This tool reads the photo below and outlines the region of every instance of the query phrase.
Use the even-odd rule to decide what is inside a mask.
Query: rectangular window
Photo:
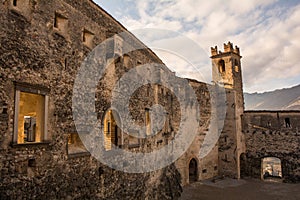
[[[62,33],[67,33],[68,19],[68,18],[59,13],[55,13],[54,20],[54,25],[53,23],[54,28]]]
[[[47,116],[48,98],[47,94],[49,90],[45,88],[37,88],[36,86],[32,86],[25,84],[15,83],[15,107],[14,130],[14,135],[13,142],[16,144],[35,143],[44,142],[47,137]]]
[[[93,43],[94,35],[93,33],[85,29],[84,29],[82,35],[82,37],[83,45],[84,43],[87,47],[91,48],[93,47]]]
[[[290,128],[291,126],[290,118],[285,118],[285,126],[286,128]]]
[[[71,133],[69,134],[68,135],[68,154],[73,154],[87,152],[87,151],[80,138],[78,134],[79,133]]]
[[[151,124],[150,111],[147,107],[145,110],[145,121],[146,131],[146,135],[151,135]]]

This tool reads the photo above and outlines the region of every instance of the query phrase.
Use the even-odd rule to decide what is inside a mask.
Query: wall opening
[[[150,113],[150,109],[146,108],[145,111],[145,121],[146,131],[146,135],[151,135],[151,122]]]
[[[125,67],[128,68],[130,67],[130,56],[128,54],[124,54],[123,57],[123,62]]]
[[[17,0],[13,0],[13,6],[17,6]]]
[[[282,178],[282,170],[281,161],[279,158],[273,157],[267,157],[262,159],[262,165],[261,163],[262,169],[261,168],[262,174],[262,176],[261,176],[263,180],[278,180]]]
[[[236,58],[234,61],[234,68],[235,72],[239,72],[239,64]]]
[[[64,16],[58,13],[55,13],[54,22],[53,26],[54,26],[55,29],[62,32],[62,33],[66,33],[67,31],[67,27],[68,21],[67,17]]]
[[[247,175],[246,168],[247,170],[247,160],[245,152],[244,154],[243,152],[240,156],[240,176],[241,178],[245,178]]]
[[[73,154],[87,152],[87,151],[79,136],[77,132],[73,132],[75,133],[69,133],[68,136],[68,144],[67,142],[68,148],[68,154]]]
[[[197,162],[194,158],[192,159],[191,160],[189,164],[189,183],[190,183],[194,182],[198,180],[198,169]]]
[[[94,33],[91,32],[85,29],[84,28],[82,35],[82,40],[83,44],[90,48],[92,48],[93,45]]]
[[[290,128],[291,126],[290,118],[285,118],[285,126],[286,128]]]
[[[219,68],[219,72],[222,73],[226,72],[225,71],[225,61],[224,60],[220,60],[218,64]]]
[[[117,123],[114,115],[116,115],[116,113],[111,110],[108,110],[105,115],[103,123],[104,129],[104,145],[106,150],[110,150],[114,147],[112,146],[119,146],[119,136],[121,135],[120,130],[120,129],[117,125]]]
[[[33,158],[32,158],[28,160],[28,167],[36,167],[36,160]]]
[[[42,142],[44,134],[45,114],[45,95],[34,94],[25,92],[19,92],[19,97],[16,103],[18,108],[17,129],[17,138],[18,136],[17,142],[20,143],[38,142]]]

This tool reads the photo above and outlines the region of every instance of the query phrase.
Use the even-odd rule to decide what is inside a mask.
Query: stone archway
[[[282,177],[282,170],[281,161],[279,158],[275,157],[266,157],[261,160],[261,176],[262,180],[271,179],[269,178],[274,179],[274,178],[279,179],[277,178],[281,179]]]
[[[198,166],[197,162],[195,158],[192,158],[189,163],[189,183],[190,183],[194,182],[198,180]]]

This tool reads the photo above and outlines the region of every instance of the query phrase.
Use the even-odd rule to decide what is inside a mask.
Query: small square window
[[[32,4],[31,0],[10,0],[10,6],[14,12],[18,12],[17,13],[27,17],[29,17],[32,12]]]
[[[69,134],[68,135],[68,154],[73,154],[87,152],[87,151],[80,138],[78,134],[79,133],[71,133]]]
[[[53,26],[54,26],[55,29],[63,33],[66,33],[67,31],[67,29],[68,19],[64,16],[58,13],[55,13],[54,22]]]
[[[14,137],[13,141],[17,144],[34,143],[44,142],[47,137],[47,117],[48,109],[47,111],[48,103],[48,95],[47,97],[48,90],[46,89],[43,91],[33,86],[32,87],[27,84],[20,84],[16,83],[15,106],[14,131]]]
[[[82,38],[83,44],[90,48],[92,48],[93,44],[93,42],[94,34],[91,32],[85,29],[83,31]]]

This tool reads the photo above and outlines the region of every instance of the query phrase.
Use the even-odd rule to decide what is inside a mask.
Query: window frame
[[[226,67],[225,60],[222,59],[218,61],[218,63],[219,73],[224,74],[226,73]]]
[[[15,94],[14,101],[14,108],[13,137],[13,144],[16,145],[22,145],[39,144],[46,143],[48,138],[48,126],[47,128],[48,117],[49,97],[50,89],[46,87],[38,85],[34,85],[26,83],[20,82],[14,82],[14,90]],[[18,136],[19,112],[19,108],[20,98],[21,92],[29,93],[44,96],[44,111],[43,115],[44,115],[43,127],[43,131],[41,139],[41,141],[39,142],[18,143]]]

